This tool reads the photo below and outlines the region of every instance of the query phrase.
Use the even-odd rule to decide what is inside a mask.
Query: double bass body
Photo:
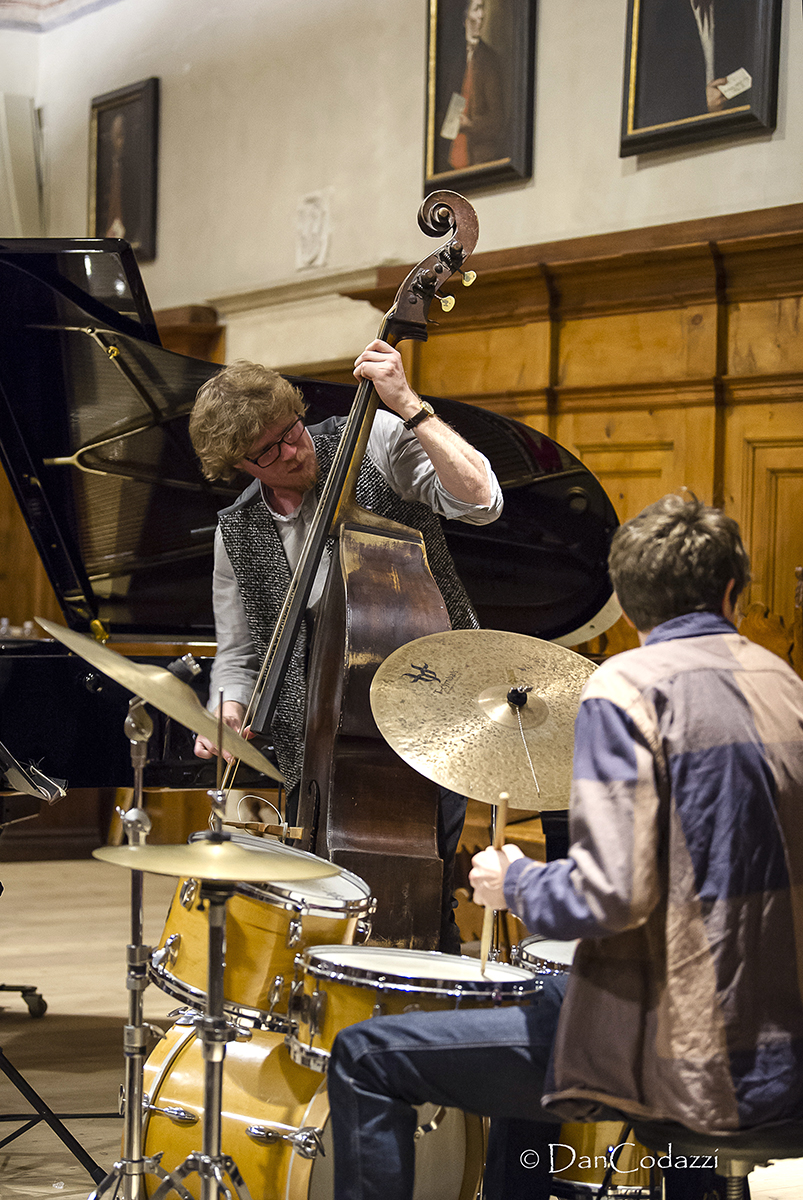
[[[405,764],[385,742],[374,723],[369,701],[370,684],[377,668],[389,653],[415,638],[451,628],[444,600],[428,568],[422,534],[417,531],[379,518],[355,507],[339,533],[315,638],[308,676],[308,701],[304,768],[301,784],[299,818],[308,834],[304,846],[364,878],[378,900],[372,938],[411,948],[438,949],[442,886],[442,866],[436,843],[438,787]]]

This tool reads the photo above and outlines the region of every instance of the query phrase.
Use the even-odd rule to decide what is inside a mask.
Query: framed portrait
[[[625,62],[620,156],[697,142],[740,132],[773,131],[776,122],[781,0],[629,0]]]
[[[426,120],[425,193],[442,187],[463,191],[501,181],[529,179],[532,173],[535,53],[536,0],[429,0],[429,25]]]
[[[89,227],[90,236],[102,238],[122,238],[130,243],[140,262],[152,261],[156,254],[157,175],[159,106],[159,79],[151,78],[95,98],[91,102],[90,134]]]

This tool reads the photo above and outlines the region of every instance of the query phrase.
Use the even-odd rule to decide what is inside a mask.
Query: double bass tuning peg
[[[456,303],[454,295],[440,295],[437,297],[444,312],[450,312]]]
[[[463,286],[468,287],[474,283],[477,277],[476,272],[470,270],[466,272],[460,271],[459,272],[462,277],[462,282]]]

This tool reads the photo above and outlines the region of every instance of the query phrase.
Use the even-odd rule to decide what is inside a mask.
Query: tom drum
[[[359,922],[367,923],[374,906],[367,883],[347,870],[338,875],[317,880],[264,884],[239,883],[227,906],[224,1009],[248,1024],[285,1033],[289,1028],[287,1012],[296,955],[313,946],[335,942],[352,943]],[[153,953],[148,973],[160,989],[192,1008],[203,1008],[207,986],[208,932],[205,912],[199,907],[200,885],[196,879],[181,879],[176,890],[159,945]],[[266,855],[297,855],[301,861],[314,857],[302,851],[248,835],[233,834],[234,841]]]

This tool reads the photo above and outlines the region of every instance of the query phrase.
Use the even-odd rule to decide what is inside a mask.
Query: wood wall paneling
[[[416,348],[415,388],[427,394],[456,397],[517,418],[545,411],[550,362],[550,328],[548,322],[540,321],[518,326],[446,333]]]
[[[798,515],[803,505],[803,338],[800,333],[803,286],[803,204],[480,254],[470,261],[479,278],[467,293],[454,287],[459,303],[415,355],[415,387],[474,402],[536,425],[575,453],[603,482],[622,520],[669,491],[686,486],[706,502],[722,503],[738,520],[753,561],[754,580],[744,605],[765,604],[792,627],[795,567],[803,562],[803,542]],[[409,267],[380,268],[375,289],[354,294],[385,311]],[[617,625],[608,637],[608,651],[633,642]]]
[[[794,379],[794,385],[803,391],[803,318],[800,296],[768,300],[739,302],[731,305],[729,313],[729,373],[736,378],[762,376]]]
[[[712,449],[715,423],[714,408],[710,405],[706,408],[626,408],[559,414],[557,420],[557,440],[577,455],[602,482],[621,520],[627,520],[663,494],[686,487],[708,503],[711,499],[713,483]]]
[[[739,522],[751,556],[752,581],[745,597],[745,603],[761,603],[783,618],[790,629],[794,618],[794,569],[803,563],[803,526],[799,517],[803,509],[803,403],[802,399],[779,405],[736,405],[728,412],[726,430],[726,508]]]
[[[646,383],[661,386],[670,391],[673,384],[680,389],[709,382],[714,373],[714,358],[716,350],[716,305],[702,305],[564,320],[560,329],[559,383],[562,388],[620,386]],[[691,391],[687,402],[700,402]]]

